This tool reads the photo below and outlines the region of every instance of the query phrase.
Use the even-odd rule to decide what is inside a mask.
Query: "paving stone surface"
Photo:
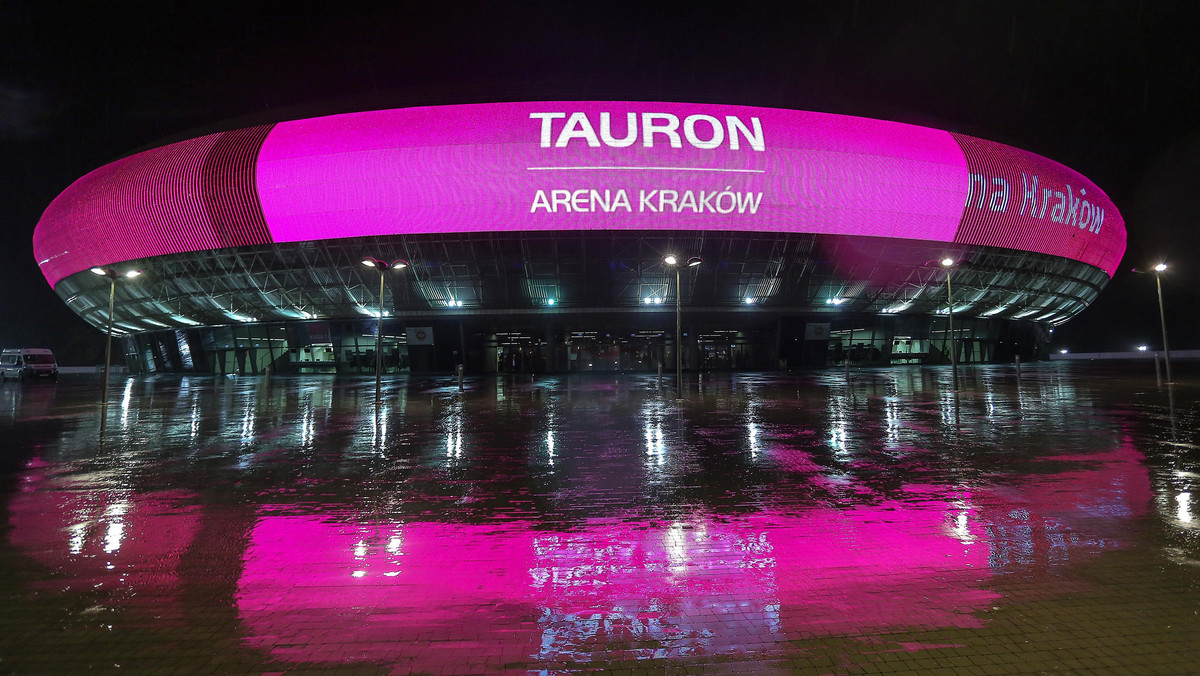
[[[1196,673],[1200,668],[1200,381],[1196,368],[1178,364],[1179,384],[1161,389],[1143,365],[1039,364],[964,368],[958,394],[945,368],[900,367],[801,374],[687,374],[680,398],[671,378],[629,374],[468,378],[461,392],[455,380],[388,375],[377,403],[374,379],[321,376],[242,378],[163,376],[114,380],[103,408],[97,378],[0,385],[0,673],[335,674],[843,674]]]

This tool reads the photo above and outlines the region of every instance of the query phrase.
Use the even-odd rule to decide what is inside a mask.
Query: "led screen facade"
[[[500,232],[617,231],[706,231],[883,237],[1034,252],[1080,262],[1112,275],[1125,249],[1125,229],[1120,214],[1102,190],[1073,170],[1026,151],[945,131],[850,116],[726,105],[641,102],[527,102],[407,108],[346,114],[253,127],[199,137],[122,158],[79,179],[50,205],[34,232],[34,254],[50,285],[95,265],[226,248],[375,236]]]

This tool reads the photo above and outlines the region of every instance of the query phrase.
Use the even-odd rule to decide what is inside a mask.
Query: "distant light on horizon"
[[[1148,350],[1148,346],[1146,345],[1141,345],[1137,347],[1138,352],[1139,351],[1144,352]]]
[[[1066,354],[1068,353],[1068,349],[1064,349],[1066,348],[1060,350],[1061,355],[1062,354]]]

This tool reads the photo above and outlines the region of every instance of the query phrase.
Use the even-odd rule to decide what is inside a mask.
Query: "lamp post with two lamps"
[[[704,261],[699,257],[691,257],[681,265],[678,258],[672,253],[663,258],[664,265],[674,267],[676,274],[676,344],[677,398],[682,398],[682,351],[683,347],[681,325],[681,290],[680,283],[681,279],[680,268],[685,267],[693,268],[698,266]]]
[[[957,261],[947,256],[940,260],[939,263],[946,271],[946,278],[950,343],[950,353],[952,369],[952,385],[954,393],[959,390],[959,381],[957,367],[957,361],[956,336],[954,330],[954,309],[951,282],[951,272],[956,267]]]
[[[112,334],[114,321],[115,285],[119,278],[132,279],[142,274],[142,270],[130,270],[120,273],[112,268],[97,266],[90,269],[92,273],[106,278],[110,284],[110,288],[106,337],[105,361],[101,391],[101,400],[102,408],[100,434],[104,434],[106,423],[106,410],[108,399],[108,390],[110,371]]]
[[[1174,384],[1171,367],[1170,354],[1165,316],[1163,296],[1161,282],[1161,276],[1169,267],[1164,263],[1159,263],[1153,267],[1153,271],[1156,281],[1157,297],[1159,309],[1161,330],[1162,334],[1164,358],[1166,366],[1167,384],[1170,385]],[[1131,272],[1142,274],[1146,274],[1148,271],[1133,268]]]
[[[375,391],[375,402],[377,409],[381,403],[382,350],[382,320],[384,312],[384,288],[385,274],[388,269],[401,270],[408,267],[409,263],[402,259],[389,264],[382,260],[371,257],[364,257],[361,262],[365,266],[375,269],[379,274],[379,283],[377,329],[375,374],[376,378]]]

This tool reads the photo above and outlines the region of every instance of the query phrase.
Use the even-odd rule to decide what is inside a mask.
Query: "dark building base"
[[[1049,329],[1034,322],[967,317],[954,319],[953,341],[948,318],[924,315],[802,315],[693,309],[682,313],[682,361],[684,370],[781,370],[853,365],[949,363],[951,349],[956,349],[959,363],[995,363],[1046,359]],[[466,314],[456,317],[387,318],[383,321],[382,366],[386,372],[453,373],[461,363],[467,373],[651,372],[675,369],[677,348],[675,314],[670,307],[637,312],[543,313],[516,315]],[[305,321],[190,328],[143,333],[125,338],[126,361],[133,372],[190,372],[220,374],[303,373],[373,374],[376,368],[377,320],[365,318],[358,320]]]

